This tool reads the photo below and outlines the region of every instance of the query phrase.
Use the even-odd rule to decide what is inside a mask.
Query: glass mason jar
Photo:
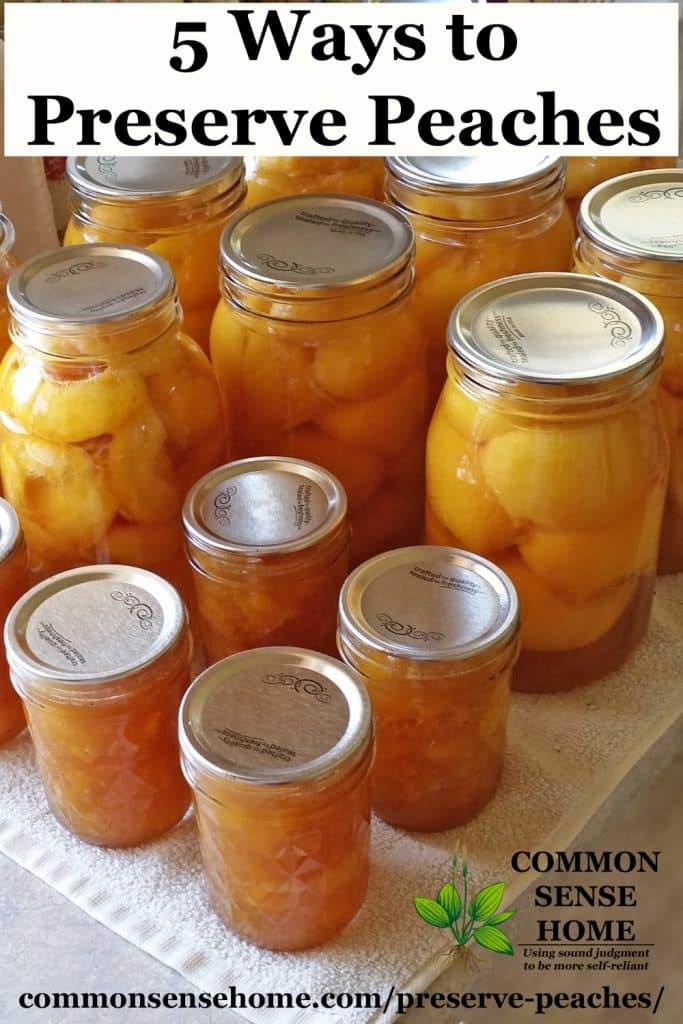
[[[275,199],[305,194],[333,193],[381,199],[383,190],[384,162],[382,158],[336,157],[250,156],[245,159],[248,188],[247,205],[252,207]]]
[[[12,607],[29,586],[29,572],[26,550],[17,516],[11,505],[5,499],[0,499],[0,621],[3,626]],[[0,743],[7,741],[23,730],[26,724],[22,703],[11,683],[4,649],[0,657]]]
[[[8,328],[8,314],[6,294],[6,285],[14,266],[11,255],[15,237],[14,228],[8,217],[0,211],[0,356],[4,355],[10,343]]]
[[[231,463],[203,477],[190,491],[184,504],[183,519],[205,649],[211,662],[250,648],[288,644],[336,655],[336,617],[339,591],[348,571],[349,533],[346,512],[346,496],[340,483],[323,469],[299,460],[255,458]]]
[[[573,218],[576,218],[581,200],[590,190],[602,182],[619,175],[637,171],[671,166],[676,163],[676,157],[650,157],[640,156],[618,157],[604,155],[588,157],[567,157],[567,201]]]
[[[574,232],[564,196],[565,161],[525,154],[512,157],[491,156],[455,157],[397,157],[386,160],[386,198],[411,219],[416,233],[416,272],[415,297],[428,344],[430,388],[430,412],[445,381],[446,348],[445,337],[449,316],[455,304],[473,288],[508,275],[542,270],[563,271],[571,269]]]
[[[390,825],[416,831],[439,831],[462,825],[480,812],[496,790],[502,770],[511,673],[519,648],[519,616],[517,595],[511,581],[491,563],[475,555],[448,547],[415,546],[385,553],[367,561],[350,575],[341,592],[339,610],[339,650],[345,661],[360,673],[370,693],[376,730],[376,758],[373,773],[373,808]]]
[[[351,562],[356,563],[379,551],[419,540],[422,527],[424,448],[428,414],[425,342],[411,299],[414,236],[408,220],[390,207],[370,200],[337,196],[307,196],[270,203],[235,217],[225,229],[221,245],[224,296],[213,321],[211,343],[212,361],[227,405],[230,409],[237,456],[278,455],[303,459],[323,467],[338,477],[347,492],[352,523]]]
[[[664,320],[665,340],[661,395],[670,432],[671,450],[671,469],[660,544],[659,572],[683,572],[683,229],[683,169],[670,168],[621,176],[594,188],[581,204],[579,219],[579,239],[576,251],[576,270],[620,282],[640,292],[656,305]]]
[[[191,582],[183,548],[181,505],[186,492],[196,479],[225,459],[224,434],[218,389],[208,359],[195,343],[181,332],[174,280],[168,262],[146,250],[128,247],[87,245],[49,252],[31,260],[14,273],[8,287],[13,344],[0,367],[0,469],[5,493],[19,515],[33,568],[44,575],[87,563],[114,562],[152,568],[191,594]]]
[[[205,870],[215,908],[228,925],[244,939],[272,950],[297,950],[318,946],[338,934],[355,916],[365,897],[368,878],[372,753],[372,724],[369,697],[356,674],[331,657],[292,647],[274,647],[240,653],[211,666],[194,681],[183,701],[179,720],[183,770],[192,788]]]
[[[227,221],[243,204],[246,192],[243,160],[232,157],[70,157],[65,168],[71,188],[72,215],[66,230],[64,244],[111,243],[145,247],[167,259],[176,278],[186,331],[203,349],[208,350],[209,330],[219,292],[217,263],[220,234]]]
[[[449,377],[432,420],[427,443],[427,542],[458,545],[489,557],[510,576],[519,593],[522,622],[522,652],[513,676],[513,688],[536,691],[566,690],[604,676],[620,666],[645,634],[649,619],[670,451],[657,391],[663,332],[662,318],[651,303],[617,284],[579,275],[535,274],[501,280],[471,293],[455,308],[449,326]]]
[[[190,682],[191,642],[185,609],[175,589],[154,574],[126,566],[97,566],[66,571],[33,587],[13,608],[5,625],[5,640],[12,681],[23,701],[38,765],[50,806],[60,823],[84,841],[98,846],[121,847],[144,843],[168,831],[184,814],[191,799],[181,771],[176,720],[181,699]]]

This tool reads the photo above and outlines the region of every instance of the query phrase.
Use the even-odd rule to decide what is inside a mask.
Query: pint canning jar
[[[217,385],[206,355],[181,330],[174,282],[168,262],[146,250],[119,246],[88,245],[54,251],[32,259],[13,274],[8,287],[13,344],[0,367],[0,466],[5,494],[19,514],[33,568],[45,575],[79,565],[100,562],[135,564],[158,572],[180,586],[191,584],[183,548],[181,508],[184,495],[197,478],[224,460],[224,432]]]
[[[676,163],[676,157],[646,157],[642,156],[616,157],[603,155],[588,157],[567,157],[567,200],[573,218],[576,218],[581,200],[594,187],[611,178],[633,172],[671,166]]]
[[[12,607],[29,586],[29,574],[26,550],[18,519],[12,506],[4,499],[0,499],[0,621],[3,626]],[[4,649],[0,656],[0,743],[5,742],[22,731],[26,723],[21,701],[11,684]]]
[[[336,193],[378,199],[382,199],[384,167],[382,158],[332,157],[253,156],[246,158],[246,176],[248,184],[247,205],[254,206],[276,199],[305,194]]]
[[[339,612],[339,649],[344,660],[359,672],[370,693],[376,730],[376,758],[373,773],[373,807],[381,817],[394,826],[416,831],[440,831],[461,825],[476,815],[494,794],[502,771],[511,672],[519,649],[519,619],[517,594],[508,577],[486,559],[448,547],[418,546],[385,553],[367,561],[350,575],[341,592]]]
[[[346,515],[346,497],[341,485],[332,475],[308,462],[281,458],[251,458],[225,465],[201,479],[190,491],[184,505],[183,520],[205,650],[212,662],[250,648],[288,644],[336,655],[335,637],[338,594],[348,571],[349,531]]]
[[[669,461],[669,446],[657,391],[663,332],[662,318],[651,303],[617,284],[579,275],[533,275],[509,278],[474,291],[455,308],[449,326],[449,377],[431,423],[427,447],[427,542],[458,545],[489,557],[509,575],[519,592],[523,649],[513,677],[514,688],[538,691],[568,689],[603,676],[619,667],[644,635],[649,619]]]
[[[370,821],[370,774],[373,750],[370,701],[358,675],[335,659],[294,647],[274,647],[240,653],[215,664],[198,677],[187,692],[181,708],[180,731],[183,770],[192,788],[203,860],[211,896],[218,913],[232,929],[249,941],[272,950],[297,950],[317,946],[334,937],[352,920],[364,900],[368,878]]]
[[[137,845],[163,834],[183,816],[191,799],[181,771],[176,720],[181,699],[190,682],[191,643],[185,609],[175,589],[154,574],[125,566],[98,566],[67,571],[35,586],[13,607],[5,626],[5,640],[12,681],[23,701],[38,765],[50,806],[58,820],[79,838],[94,845],[117,847]]]
[[[141,157],[91,156],[69,158],[66,170],[70,185],[72,214],[65,235],[65,245],[88,243],[112,243],[145,247],[167,259],[176,278],[186,332],[207,351],[211,319],[219,294],[217,265],[220,234],[227,221],[243,204],[246,192],[243,159],[222,157]]]
[[[446,347],[445,338],[448,319],[455,304],[473,288],[505,276],[533,271],[568,271],[572,265],[573,225],[565,201],[565,161],[530,155],[503,158],[489,155],[472,157],[391,157],[386,162],[386,199],[410,218],[416,233],[416,270],[415,299],[428,344],[431,410],[445,381]]]
[[[577,270],[618,281],[640,292],[656,305],[664,320],[665,338],[661,396],[671,440],[671,469],[660,544],[659,567],[661,572],[683,572],[683,170],[672,168],[626,175],[604,183],[591,191],[581,204],[576,261]]]
[[[0,356],[4,355],[10,343],[8,328],[8,314],[6,294],[6,285],[14,267],[11,253],[15,237],[13,225],[7,216],[0,211]]]
[[[355,563],[381,550],[418,540],[422,525],[424,446],[428,416],[425,343],[411,300],[413,276],[413,232],[406,218],[388,206],[370,200],[337,196],[307,196],[268,203],[234,218],[223,233],[221,250],[224,296],[212,323],[211,358],[231,416],[237,456],[292,456],[320,465],[338,477],[347,492],[352,526],[351,561]]]

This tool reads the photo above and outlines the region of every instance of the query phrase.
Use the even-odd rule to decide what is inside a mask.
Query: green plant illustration
[[[503,955],[515,955],[512,943],[500,926],[514,916],[515,910],[498,912],[505,890],[505,884],[500,882],[484,887],[472,897],[468,897],[468,867],[466,852],[462,856],[460,872],[462,880],[462,895],[455,881],[459,855],[453,855],[451,866],[451,880],[442,886],[435,900],[424,897],[414,898],[415,910],[422,920],[433,927],[450,930],[455,940],[455,946],[445,954],[468,967],[473,967],[480,961],[466,948],[471,939],[484,949]]]

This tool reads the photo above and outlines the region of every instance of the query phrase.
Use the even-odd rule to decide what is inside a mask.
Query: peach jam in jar
[[[190,491],[184,504],[184,525],[205,649],[211,662],[250,648],[288,644],[336,655],[335,637],[338,594],[348,571],[349,531],[346,515],[346,496],[340,483],[326,471],[310,463],[284,458],[250,458],[223,466],[201,479]]]
[[[426,348],[412,300],[414,235],[410,224],[396,209],[370,200],[341,196],[306,196],[271,202],[234,217],[222,235],[223,298],[212,325],[211,356],[226,405],[230,410],[237,456],[278,455],[308,460],[332,472],[346,489],[353,530],[351,553],[352,564],[387,548],[419,540],[423,503],[424,445],[428,418]]]
[[[565,201],[565,160],[530,154],[508,156],[486,155],[458,157],[393,157],[386,160],[386,199],[410,218],[416,233],[416,270],[415,299],[428,343],[431,405],[432,409],[446,378],[446,329],[453,306],[471,289],[504,276],[542,270],[568,271],[572,265],[573,225]]]
[[[606,182],[592,190],[581,205],[579,217],[579,240],[576,252],[577,270],[620,282],[638,291],[656,305],[664,320],[665,341],[660,393],[670,433],[671,447],[671,467],[662,530],[659,559],[659,572],[683,572],[683,169],[672,168],[626,175]]]
[[[660,527],[669,466],[669,445],[656,389],[662,357],[663,321],[654,306],[631,290],[610,282],[575,274],[535,274],[505,279],[475,290],[456,307],[449,323],[449,377],[434,415],[427,440],[427,543],[457,545],[490,558],[509,575],[518,590],[522,622],[522,652],[514,672],[513,688],[538,691],[562,690],[595,680],[620,667],[646,632],[651,608]]]
[[[14,244],[15,235],[13,225],[7,216],[0,209],[0,356],[4,355],[10,343],[8,331],[8,314],[6,292],[7,281],[14,268],[11,252]]]
[[[373,773],[373,807],[384,820],[397,827],[420,831],[440,831],[461,825],[477,814],[494,794],[502,771],[511,672],[519,649],[519,619],[517,594],[509,578],[486,559],[449,547],[419,546],[388,552],[367,561],[350,575],[341,592],[339,618],[339,649],[345,661],[360,673],[370,693],[376,732],[376,758]]]
[[[122,566],[98,566],[67,571],[35,586],[14,606],[5,625],[5,640],[12,681],[23,700],[38,765],[51,809],[60,822],[83,841],[106,847],[133,846],[150,840],[169,830],[184,814],[191,798],[181,771],[176,720],[181,699],[190,682],[191,643],[185,608],[174,588],[150,572]]]
[[[97,563],[136,564],[169,578],[176,586],[192,588],[183,548],[181,506],[185,493],[198,477],[223,462],[226,454],[221,406],[216,381],[207,357],[181,329],[174,281],[168,261],[147,250],[122,246],[86,245],[53,251],[31,259],[14,273],[8,287],[13,343],[0,368],[0,466],[5,494],[19,514],[32,566],[44,576],[79,565]]]
[[[167,259],[175,274],[186,330],[204,349],[208,348],[209,327],[218,296],[218,250],[220,234],[230,216],[242,205],[246,194],[243,160],[233,157],[214,157],[87,156],[70,158],[65,167],[71,188],[72,215],[65,234],[66,246],[87,242],[124,244],[145,247]]]
[[[12,606],[29,587],[29,572],[26,550],[16,512],[6,500],[0,498],[0,623],[3,627]],[[21,701],[11,683],[4,649],[0,657],[0,743],[5,742],[22,731],[26,723]]]
[[[245,159],[248,188],[247,202],[250,207],[275,199],[311,193],[333,193],[381,199],[383,186],[383,162],[382,158],[340,157],[250,156]]]
[[[318,946],[335,936],[353,919],[364,899],[368,878],[371,772],[373,749],[370,701],[358,675],[333,658],[294,647],[274,647],[238,653],[209,667],[191,685],[181,707],[180,730],[183,770],[192,788],[206,876],[215,907],[227,924],[244,939],[272,950],[297,950]]]

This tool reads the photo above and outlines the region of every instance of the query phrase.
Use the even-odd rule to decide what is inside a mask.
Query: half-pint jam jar
[[[230,927],[247,940],[272,950],[294,950],[315,947],[334,937],[353,919],[364,899],[368,878],[372,736],[370,700],[357,674],[334,659],[295,647],[273,647],[239,653],[210,667],[195,680],[183,700],[179,721],[183,768],[193,793],[205,871],[215,908]]]
[[[0,499],[0,622],[3,626],[12,607],[30,585],[27,554],[19,522],[15,511],[7,501]],[[0,656],[0,744],[22,731],[26,723],[21,701],[11,683],[4,648]]]
[[[177,731],[177,712],[190,680],[191,642],[185,609],[176,591],[162,579],[145,571],[123,566],[98,566],[67,571],[35,586],[15,605],[5,624],[5,641],[13,686],[22,697],[40,771],[50,806],[60,823],[84,841],[109,848],[141,844],[166,832],[184,815],[191,797],[181,772]]]
[[[626,175],[608,181],[592,190],[581,205],[579,217],[579,239],[576,251],[576,270],[620,282],[640,292],[656,305],[664,320],[665,337],[661,395],[671,438],[671,466],[660,548],[659,567],[661,572],[683,572],[683,170],[672,168]]]
[[[167,259],[175,274],[186,332],[204,348],[208,349],[209,328],[219,293],[217,264],[220,233],[230,216],[239,209],[245,198],[244,164],[240,157],[212,157],[89,156],[69,158],[66,171],[71,187],[72,216],[65,233],[65,245],[87,243],[113,243],[145,247]]]
[[[346,496],[340,483],[324,469],[299,460],[280,458],[251,458],[227,464],[202,478],[189,492],[184,505],[184,526],[205,650],[211,662],[253,647],[285,645],[304,647],[334,655],[338,593],[348,571],[349,531],[346,514]]]
[[[479,813],[495,791],[502,771],[511,673],[519,648],[519,612],[516,592],[509,578],[495,566],[481,557],[448,547],[416,546],[379,555],[355,569],[346,582],[340,596],[338,647],[344,660],[360,673],[370,693],[376,730],[376,758],[373,773],[373,807],[381,817],[396,827],[420,831],[440,831],[461,825]]]
[[[568,689],[601,677],[620,667],[645,633],[650,615],[660,527],[668,473],[669,445],[657,390],[664,328],[656,307],[628,288],[582,275],[536,274],[504,279],[472,292],[455,308],[449,326],[449,377],[431,423],[427,447],[427,542],[456,545],[485,555],[508,574],[518,590],[522,622],[522,651],[513,676],[513,688],[540,691]]]

